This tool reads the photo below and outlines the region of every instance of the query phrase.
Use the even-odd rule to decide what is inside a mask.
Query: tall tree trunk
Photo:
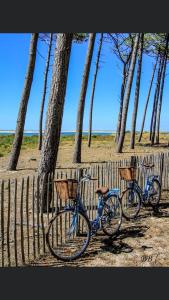
[[[47,77],[48,79],[49,66],[51,53],[52,41],[53,35],[51,32],[50,37],[50,39],[49,44],[47,57],[46,62],[46,64],[44,76],[44,81],[43,94],[42,99],[40,112],[39,129],[39,134],[38,149],[41,150],[42,146],[42,131],[43,119],[44,107],[46,94],[47,86]]]
[[[158,104],[157,110],[156,123],[156,133],[155,140],[156,138],[156,143],[159,144],[159,137],[160,121],[161,108],[162,104],[163,93],[164,85],[165,78],[166,68],[166,59],[165,57],[165,62],[163,71],[162,75],[162,79],[160,80],[162,80],[161,84],[160,93]]]
[[[93,82],[92,88],[92,92],[90,106],[89,124],[88,143],[88,147],[90,147],[91,143],[92,124],[93,107],[94,96],[95,92],[96,82],[98,71],[99,66],[99,62],[101,51],[102,44],[103,38],[103,33],[101,33],[100,38],[98,52],[96,62],[96,66]]]
[[[166,70],[167,62],[168,48],[169,38],[169,34],[167,34],[166,39],[166,45],[164,62],[164,66],[162,75],[162,79],[160,95],[159,100],[157,113],[157,117],[156,132],[156,143],[159,144],[159,138],[160,124],[161,108],[162,107],[163,93],[165,80]]]
[[[125,64],[123,61],[123,74],[121,90],[120,101],[120,105],[118,117],[116,133],[115,140],[116,144],[118,142],[120,134],[121,126],[122,113],[123,107],[123,102],[125,91],[128,75],[131,61],[131,54],[133,49],[132,48],[130,55],[129,53],[129,58]]]
[[[34,71],[35,67],[36,55],[37,50],[38,34],[34,32],[31,36],[30,46],[29,55],[29,61],[26,75],[24,85],[23,91],[21,99],[19,111],[18,115],[16,128],[14,141],[13,144],[9,162],[7,168],[9,170],[16,170],[17,165],[20,153],[23,137],[24,128],[29,97],[33,80]]]
[[[154,114],[152,128],[151,141],[151,145],[154,145],[155,135],[156,124],[157,118],[157,111],[159,96],[160,88],[161,84],[161,80],[164,64],[164,57],[162,60],[161,67],[158,80],[157,79],[157,83],[156,90],[157,90],[155,100],[154,110]]]
[[[73,158],[73,162],[76,163],[81,163],[81,148],[82,138],[83,122],[84,110],[85,104],[85,100],[87,89],[88,82],[90,69],[92,58],[93,53],[94,45],[96,34],[94,33],[90,33],[89,37],[89,41],[86,59],[83,76],[81,90],[79,103],[78,107],[77,118],[76,127],[75,142]]]
[[[122,112],[123,108],[123,101],[125,89],[127,77],[126,66],[126,64],[124,64],[123,67],[123,75],[121,89],[120,101],[120,105],[117,124],[116,135],[115,140],[116,144],[118,142],[120,133],[121,125]]]
[[[144,128],[145,121],[147,110],[150,97],[152,86],[154,78],[155,73],[158,60],[158,54],[157,56],[156,63],[155,63],[153,68],[152,77],[150,83],[150,85],[148,93],[146,102],[143,116],[142,124],[139,137],[138,142],[141,142],[141,140]]]
[[[133,149],[134,149],[135,143],[135,138],[136,122],[137,118],[138,104],[139,99],[140,85],[141,72],[142,66],[142,59],[143,49],[144,39],[144,35],[142,32],[140,35],[140,44],[138,56],[138,66],[137,73],[136,84],[135,95],[134,106],[132,118],[131,138],[130,143],[130,148]]]
[[[135,68],[137,53],[139,41],[140,35],[138,32],[135,37],[135,38],[132,55],[128,78],[126,86],[125,97],[124,95],[123,105],[122,118],[121,125],[121,129],[119,139],[116,150],[117,153],[121,153],[122,151],[125,135],[126,123],[127,119],[127,115],[129,103],[130,96],[133,79],[134,72]]]
[[[46,174],[54,173],[57,159],[58,148],[59,146],[61,128],[65,97],[67,81],[69,61],[70,57],[71,48],[73,33],[58,33],[57,36],[56,48],[55,50],[54,61],[52,77],[52,81],[49,99],[47,113],[45,130],[44,139],[42,146],[41,157],[38,169],[38,174],[43,178],[47,178]],[[46,198],[47,188],[46,181],[44,181],[42,190],[43,192],[42,201],[43,201],[42,205],[43,211],[46,211],[47,205],[47,196]]]
[[[151,142],[152,134],[153,126],[154,118],[155,106],[156,102],[157,90],[157,83],[159,79],[161,66],[162,62],[162,60],[160,56],[158,69],[157,75],[157,79],[155,92],[154,97],[153,106],[151,119],[150,126],[150,133],[149,138]],[[158,54],[160,55],[160,53]]]

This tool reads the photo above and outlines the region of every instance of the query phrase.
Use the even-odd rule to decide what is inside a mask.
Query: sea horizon
[[[91,130],[94,132],[113,132],[116,130],[101,130],[97,129],[99,130]],[[15,130],[13,129],[0,129],[0,132],[15,132]],[[38,134],[39,130],[24,130],[24,132],[37,132]],[[62,130],[62,132],[76,132],[76,130]],[[88,132],[88,130],[83,130],[83,132]],[[44,133],[44,130],[43,131]]]
[[[109,130],[94,130],[93,129],[92,134],[103,135],[110,135],[115,133],[115,131]],[[24,130],[24,136],[30,136],[35,135],[37,136],[39,132],[38,130]],[[15,134],[15,130],[0,130],[0,135],[6,135]],[[62,131],[61,132],[61,136],[72,135],[74,135],[76,131],[75,130],[69,131],[71,130],[64,131],[66,130]],[[89,131],[85,130],[83,131],[83,135],[87,135]],[[43,133],[44,135],[44,130]]]
[[[114,130],[92,130],[92,135],[113,135],[117,132]],[[24,136],[38,136],[39,132],[38,130],[24,130]],[[70,130],[64,131],[66,130],[62,131],[61,132],[61,136],[66,136],[75,135],[76,131],[75,130],[69,131]],[[15,130],[0,130],[0,136],[4,135],[8,135],[15,134]],[[88,131],[86,130],[84,130],[82,134],[84,135],[88,135]],[[168,131],[160,131],[167,134],[168,133],[169,133]],[[43,130],[42,134],[44,134],[44,130]],[[136,133],[139,133],[139,131],[136,131]],[[143,132],[147,132],[149,131],[145,131]]]

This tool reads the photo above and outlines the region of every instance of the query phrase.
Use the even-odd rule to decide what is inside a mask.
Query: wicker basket
[[[78,183],[78,181],[74,179],[59,179],[61,180],[56,180],[54,181],[55,183],[56,190],[60,199],[64,201],[70,199],[76,199],[77,195]]]
[[[136,168],[132,167],[122,167],[124,168],[119,168],[119,172],[121,179],[128,181],[131,181],[136,179]]]

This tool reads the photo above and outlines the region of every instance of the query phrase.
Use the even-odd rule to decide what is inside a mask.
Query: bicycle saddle
[[[104,195],[105,194],[109,191],[109,188],[105,187],[101,187],[99,188],[95,191],[96,193]]]

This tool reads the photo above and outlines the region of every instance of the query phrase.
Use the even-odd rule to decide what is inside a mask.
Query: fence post
[[[137,159],[136,156],[131,156],[131,158],[130,163],[131,167],[136,167],[137,163]]]
[[[4,180],[2,180],[1,185],[1,247],[2,263],[2,267],[4,267]]]
[[[8,263],[8,267],[12,266],[11,265],[11,261],[10,246],[10,225],[11,209],[11,182],[9,178],[8,183],[8,206],[7,221],[7,247]]]
[[[164,153],[161,153],[160,158],[160,183],[162,187],[162,179],[164,167]]]
[[[24,236],[23,221],[23,202],[24,186],[24,178],[22,178],[21,187],[21,195],[20,210],[20,223],[21,221],[20,225],[21,241],[21,251],[22,263],[24,266],[25,262],[25,258],[24,245]]]
[[[17,179],[15,179],[15,183],[14,198],[14,239],[15,255],[15,265],[18,266],[18,262],[17,247]]]

